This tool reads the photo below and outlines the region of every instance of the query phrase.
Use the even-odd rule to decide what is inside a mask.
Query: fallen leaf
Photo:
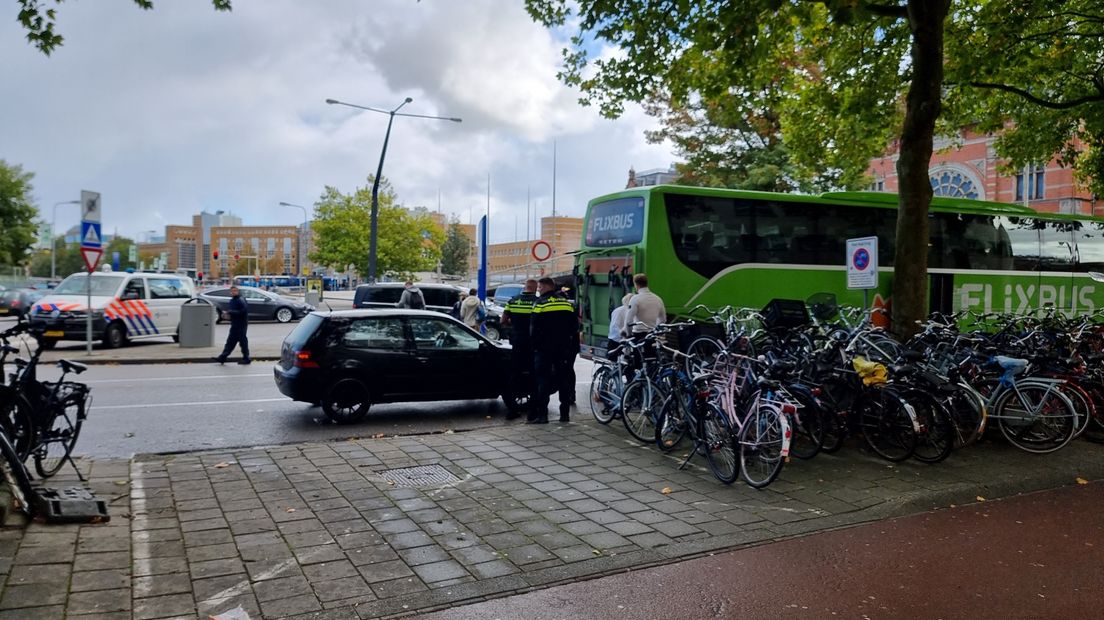
[[[290,507],[286,509],[287,514],[288,513],[292,513],[296,512],[296,509],[292,507]]]
[[[601,551],[597,549],[592,549],[592,553],[596,555],[601,555]]]
[[[125,480],[117,480],[113,482],[115,483],[114,484],[118,486],[126,486],[129,482]]]
[[[665,495],[670,494],[672,493],[672,489],[669,487],[664,487],[661,491],[661,493]]]
[[[212,467],[217,468],[225,468],[229,467],[229,463],[225,462],[221,462],[216,464]]]
[[[371,438],[375,439],[384,438],[385,434],[382,433],[379,433],[371,435]]]
[[[124,434],[124,437],[129,438],[131,438],[135,436],[136,435],[132,432],[128,432]]]
[[[1077,478],[1076,479],[1076,483],[1080,485],[1087,485],[1089,482],[1085,479],[1079,477]]]
[[[985,499],[984,497],[979,495],[976,498],[977,501],[982,502],[986,501],[986,497]]]

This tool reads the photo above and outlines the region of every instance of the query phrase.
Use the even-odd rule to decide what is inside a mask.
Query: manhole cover
[[[416,487],[439,486],[459,482],[457,477],[441,465],[417,466],[416,467],[393,469],[378,472],[381,477],[399,487]]]

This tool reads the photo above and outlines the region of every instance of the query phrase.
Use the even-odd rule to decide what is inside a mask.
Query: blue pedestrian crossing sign
[[[846,257],[847,289],[872,289],[878,287],[878,237],[864,237],[846,240]]]
[[[102,242],[101,225],[99,222],[87,221],[81,221],[81,247],[96,248],[102,247]]]

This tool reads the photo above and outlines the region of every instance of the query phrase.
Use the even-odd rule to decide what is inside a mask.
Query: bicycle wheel
[[[656,445],[664,452],[668,452],[675,448],[682,440],[686,434],[689,417],[687,413],[685,399],[674,393],[665,398],[655,425],[655,432],[654,436]]]
[[[1077,415],[1074,439],[1080,437],[1088,428],[1092,421],[1096,412],[1096,408],[1088,392],[1076,383],[1068,382],[1067,383],[1059,384],[1059,388],[1074,406]]]
[[[606,365],[600,365],[594,372],[590,389],[590,405],[593,416],[600,424],[607,424],[616,417],[620,396],[617,392],[618,378],[614,369]]]
[[[920,423],[920,428],[913,457],[922,462],[934,464],[945,460],[951,453],[954,447],[956,432],[950,415],[943,406],[934,396],[919,390],[909,390],[901,395],[913,408]]]
[[[710,337],[705,336],[695,339],[687,348],[686,353],[689,357],[685,358],[685,369],[688,376],[693,377],[700,373],[703,369],[707,369],[713,366],[718,356],[725,348],[722,342]]]
[[[858,425],[868,446],[877,454],[887,460],[894,462],[904,461],[912,455],[916,447],[919,424],[911,407],[906,403],[889,387],[866,389],[855,401],[855,414],[858,418]]]
[[[1074,437],[1076,412],[1073,404],[1052,384],[1031,384],[1021,382],[999,396],[993,407],[995,418],[1002,433],[1009,442],[1025,451],[1039,454],[1053,452],[1067,445]]]
[[[802,459],[811,459],[819,453],[823,445],[825,437],[824,411],[822,406],[809,391],[801,387],[790,385],[786,390],[793,398],[798,406],[797,411],[790,417],[792,433],[790,452],[793,456]]]
[[[700,430],[702,436],[698,439],[704,443],[706,460],[711,471],[718,480],[726,485],[734,482],[740,474],[740,470],[737,460],[737,439],[726,414],[715,403],[705,403]]]
[[[33,443],[35,432],[32,415],[33,407],[24,396],[11,388],[0,386],[3,391],[0,394],[0,425],[7,434],[10,441],[21,460],[25,461],[30,454]]]
[[[0,430],[0,456],[4,460],[0,467],[3,471],[3,475],[12,493],[16,505],[25,515],[32,516],[34,509],[31,499],[34,493],[28,473],[22,459],[18,455],[14,446],[9,439],[6,433]]]
[[[79,435],[84,416],[85,395],[73,393],[65,396],[57,406],[49,428],[41,429],[38,434],[38,443],[33,450],[35,469],[39,475],[44,478],[53,476],[59,471],[71,454]]]
[[[774,481],[780,473],[788,454],[790,429],[785,415],[775,405],[759,402],[755,410],[744,421],[739,437],[740,471],[746,483],[754,488],[764,488]]]
[[[955,450],[971,444],[978,440],[984,432],[987,418],[987,407],[985,399],[977,391],[965,384],[953,384],[954,390],[945,398],[944,402],[954,424],[955,438]]]
[[[651,381],[646,378],[638,378],[629,383],[624,390],[621,403],[621,410],[622,420],[629,433],[638,440],[644,443],[653,443],[655,439],[655,419],[652,412],[660,401],[657,397],[657,391]]]

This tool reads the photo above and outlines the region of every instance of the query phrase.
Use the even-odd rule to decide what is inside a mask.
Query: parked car
[[[0,293],[0,317],[5,316],[10,316],[23,317],[27,315],[34,303],[44,296],[44,292],[32,289],[7,289]]]
[[[314,311],[314,307],[294,298],[284,297],[271,292],[249,287],[239,287],[240,295],[246,300],[250,320],[274,320],[281,323],[287,323],[293,320],[297,320]],[[215,305],[221,318],[222,313],[228,310],[231,296],[229,287],[210,288],[198,296],[208,301]]]
[[[178,340],[181,306],[194,296],[194,283],[189,277],[165,273],[132,273],[112,272],[108,266],[104,271],[88,274],[76,273],[69,276],[33,304],[29,319],[33,327],[43,330],[43,347],[52,348],[60,340],[85,340],[89,292],[91,299],[91,317],[93,337],[101,340],[106,348],[117,348],[132,340],[168,337]]]
[[[477,334],[456,319],[433,311],[396,309],[382,309],[321,312],[310,313],[282,343],[281,358],[274,368],[275,381],[279,391],[295,400],[321,405],[327,417],[339,423],[352,423],[363,419],[373,404],[391,402],[502,398],[511,411],[518,411],[524,399],[511,394],[510,348]]]
[[[497,306],[504,307],[513,298],[520,294],[524,288],[524,284],[502,284],[494,291],[493,300]]]
[[[357,309],[376,308],[396,308],[404,288],[404,283],[376,283],[357,286],[354,296],[353,307]],[[426,310],[449,314],[456,302],[460,300],[460,295],[468,290],[456,285],[432,283],[419,283],[415,285],[422,292],[426,305]],[[504,332],[501,323],[502,309],[488,303],[485,325],[487,338],[495,341],[500,340]]]

